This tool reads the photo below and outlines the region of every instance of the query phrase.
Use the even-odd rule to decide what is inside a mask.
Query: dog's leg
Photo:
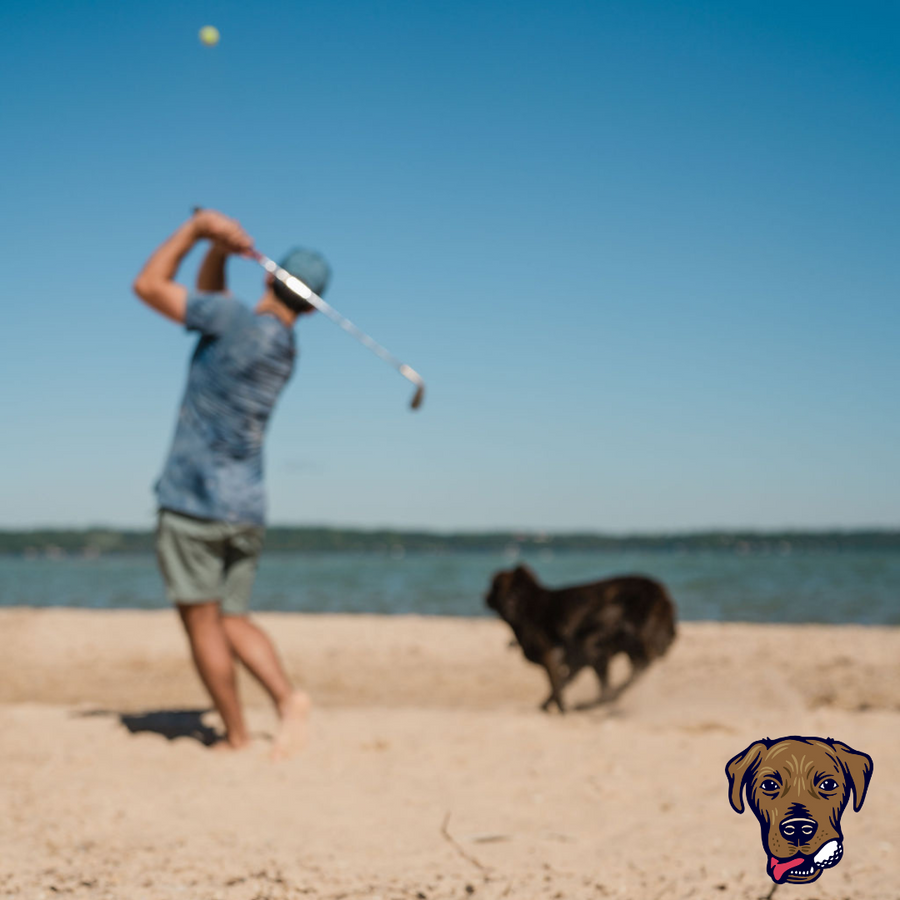
[[[629,676],[624,682],[611,692],[608,699],[611,701],[617,699],[624,691],[635,683],[646,671],[650,664],[649,660],[642,656],[630,656],[631,666],[631,670]]]
[[[597,703],[604,703],[608,700],[609,686],[608,671],[609,661],[609,657],[604,656],[594,660],[593,667],[597,675],[600,689],[600,692]]]
[[[549,648],[542,656],[542,664],[547,672],[551,688],[551,693],[541,706],[544,711],[548,710],[551,705],[555,703],[560,713],[564,713],[565,709],[563,704],[561,691],[565,683],[565,679],[559,665],[557,648]]]

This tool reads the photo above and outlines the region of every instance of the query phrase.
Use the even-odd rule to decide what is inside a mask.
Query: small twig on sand
[[[448,825],[452,814],[448,811],[446,814],[441,827],[441,833],[446,840],[451,844],[464,859],[486,874],[490,869],[481,863],[478,859],[467,853],[448,831]]]
[[[773,885],[773,886],[769,893],[763,898],[760,900],[772,900],[773,896],[780,885],[777,883]]]

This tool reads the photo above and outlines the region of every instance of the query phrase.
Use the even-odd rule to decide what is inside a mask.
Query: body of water
[[[864,551],[741,555],[719,552],[643,552],[530,554],[519,559],[482,553],[457,553],[442,555],[409,554],[399,557],[364,554],[263,554],[254,596],[254,609],[284,611],[479,616],[489,614],[482,601],[494,572],[525,561],[547,585],[555,587],[622,574],[643,573],[666,583],[684,620],[900,624],[900,553]],[[52,559],[0,558],[0,606],[12,606],[157,609],[167,606],[154,558],[142,555]]]

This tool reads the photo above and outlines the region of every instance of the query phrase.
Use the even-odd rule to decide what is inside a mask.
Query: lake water
[[[643,552],[534,554],[522,557],[550,587],[629,573],[649,574],[667,584],[684,620],[900,624],[900,552],[821,552],[745,555],[717,552]],[[478,553],[390,556],[359,554],[264,554],[254,594],[255,610],[480,616],[488,613],[482,601],[493,572],[516,564],[509,556]],[[112,556],[95,559],[0,558],[0,606],[120,608],[154,609],[167,607],[154,559],[150,556]]]

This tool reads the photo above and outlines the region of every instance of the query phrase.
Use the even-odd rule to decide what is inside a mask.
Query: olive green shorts
[[[169,600],[175,604],[190,604],[218,600],[224,615],[243,615],[247,614],[265,531],[264,527],[248,524],[199,519],[167,510],[160,510],[157,531],[157,557]]]

